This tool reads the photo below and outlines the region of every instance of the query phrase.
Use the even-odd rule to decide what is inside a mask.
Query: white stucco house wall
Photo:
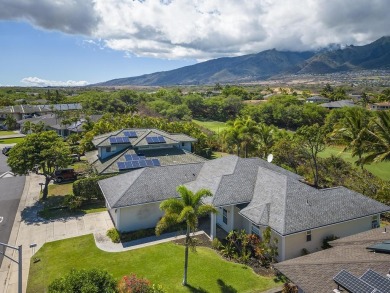
[[[163,200],[177,196],[176,186],[183,185],[195,192],[203,188],[209,189],[214,196],[203,200],[207,203],[213,204],[220,211],[215,215],[211,215],[211,238],[215,237],[217,225],[226,231],[245,229],[247,233],[255,233],[261,235],[262,231],[269,226],[272,232],[272,236],[278,239],[278,262],[302,255],[302,249],[312,252],[320,250],[324,238],[331,235],[342,237],[369,230],[379,225],[380,214],[390,210],[390,207],[344,187],[339,187],[319,190],[304,183],[298,175],[258,158],[240,158],[236,156],[227,156],[217,159],[198,163],[141,169],[99,181],[100,187],[106,200],[108,209],[117,229],[121,231],[129,231],[154,227],[162,215],[158,207]]]

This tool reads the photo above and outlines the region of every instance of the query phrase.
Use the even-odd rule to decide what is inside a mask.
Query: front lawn
[[[138,276],[147,278],[153,283],[161,284],[167,292],[260,292],[279,285],[272,277],[262,277],[255,274],[252,269],[244,265],[230,262],[223,259],[213,250],[205,247],[198,247],[196,253],[190,252],[189,259],[188,279],[189,287],[181,286],[184,257],[184,247],[170,242],[129,251],[117,253],[110,253],[99,250],[95,245],[92,234],[64,240],[47,243],[33,256],[41,260],[35,263],[31,261],[27,293],[37,293],[44,292],[53,280],[66,274],[73,268],[82,269],[89,269],[96,268],[106,270],[118,280],[124,275],[134,273]]]
[[[0,144],[10,144],[22,142],[24,139],[24,137],[20,137],[16,138],[4,138],[0,139]]]
[[[1,130],[0,132],[0,136],[5,136],[19,134],[18,132],[13,131]]]
[[[331,156],[332,155],[340,157],[346,161],[351,163],[354,164],[357,159],[357,157],[352,157],[351,152],[347,151],[346,152],[342,152],[343,148],[342,147],[334,146],[328,146],[325,150],[318,155],[321,157],[326,158]],[[389,180],[390,178],[390,162],[383,162],[379,163],[373,163],[369,165],[364,165],[364,168],[380,178],[384,180]]]

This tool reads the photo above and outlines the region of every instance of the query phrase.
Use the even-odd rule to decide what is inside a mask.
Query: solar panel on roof
[[[146,140],[148,144],[166,143],[164,142],[166,142],[164,138],[165,137],[159,136],[148,136],[150,137],[146,137]]]
[[[346,271],[345,270],[341,270],[337,275],[333,277],[333,279],[338,285],[347,290],[350,292],[357,293],[367,293],[372,292],[376,289],[375,288]]]
[[[376,289],[382,292],[390,292],[390,279],[387,278],[370,269],[369,269],[359,278],[375,288]]]
[[[153,165],[152,160],[145,160],[146,162],[147,167],[152,167]]]
[[[119,170],[123,170],[127,168],[126,167],[125,162],[117,162],[118,168]]]
[[[154,166],[160,166],[160,161],[157,159],[153,159],[151,160],[153,165]]]
[[[126,143],[130,143],[130,141],[128,137],[111,137],[109,138],[110,144],[117,144]]]
[[[139,168],[140,166],[139,161],[132,161],[133,167],[135,168]]]
[[[135,131],[124,131],[124,135],[130,138],[136,138],[138,137]]]
[[[146,167],[147,166],[146,161],[147,160],[140,160],[138,161],[140,165],[140,167]]]

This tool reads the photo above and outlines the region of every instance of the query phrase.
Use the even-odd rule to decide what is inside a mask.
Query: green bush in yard
[[[97,199],[102,200],[104,199],[103,195],[99,187],[98,182],[100,180],[111,177],[112,176],[92,176],[94,177],[90,177],[78,180],[73,183],[73,193],[76,197],[80,197],[84,199],[85,200]]]
[[[112,228],[108,230],[106,234],[112,241],[114,243],[119,243],[120,241],[120,237],[121,239],[119,231],[115,228]]]
[[[118,293],[117,284],[115,280],[108,272],[96,269],[86,270],[78,270],[72,269],[68,274],[63,277],[56,279],[49,285],[48,292],[51,293]]]

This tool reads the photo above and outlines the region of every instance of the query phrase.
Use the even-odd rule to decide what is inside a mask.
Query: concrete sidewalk
[[[93,233],[105,234],[107,230],[113,227],[112,221],[107,212],[94,213],[78,217],[64,218],[53,220],[45,220],[38,217],[37,212],[42,208],[38,201],[40,192],[40,183],[44,181],[44,177],[34,174],[30,174],[26,179],[25,185],[8,244],[15,246],[23,245],[23,292],[26,292],[27,282],[32,251],[29,244],[37,243],[36,251],[41,248],[44,243]],[[4,258],[0,271],[0,292],[11,293],[17,293],[18,277],[18,269],[17,265],[6,258]],[[18,257],[17,253],[10,249],[6,249],[6,254],[14,259]]]

